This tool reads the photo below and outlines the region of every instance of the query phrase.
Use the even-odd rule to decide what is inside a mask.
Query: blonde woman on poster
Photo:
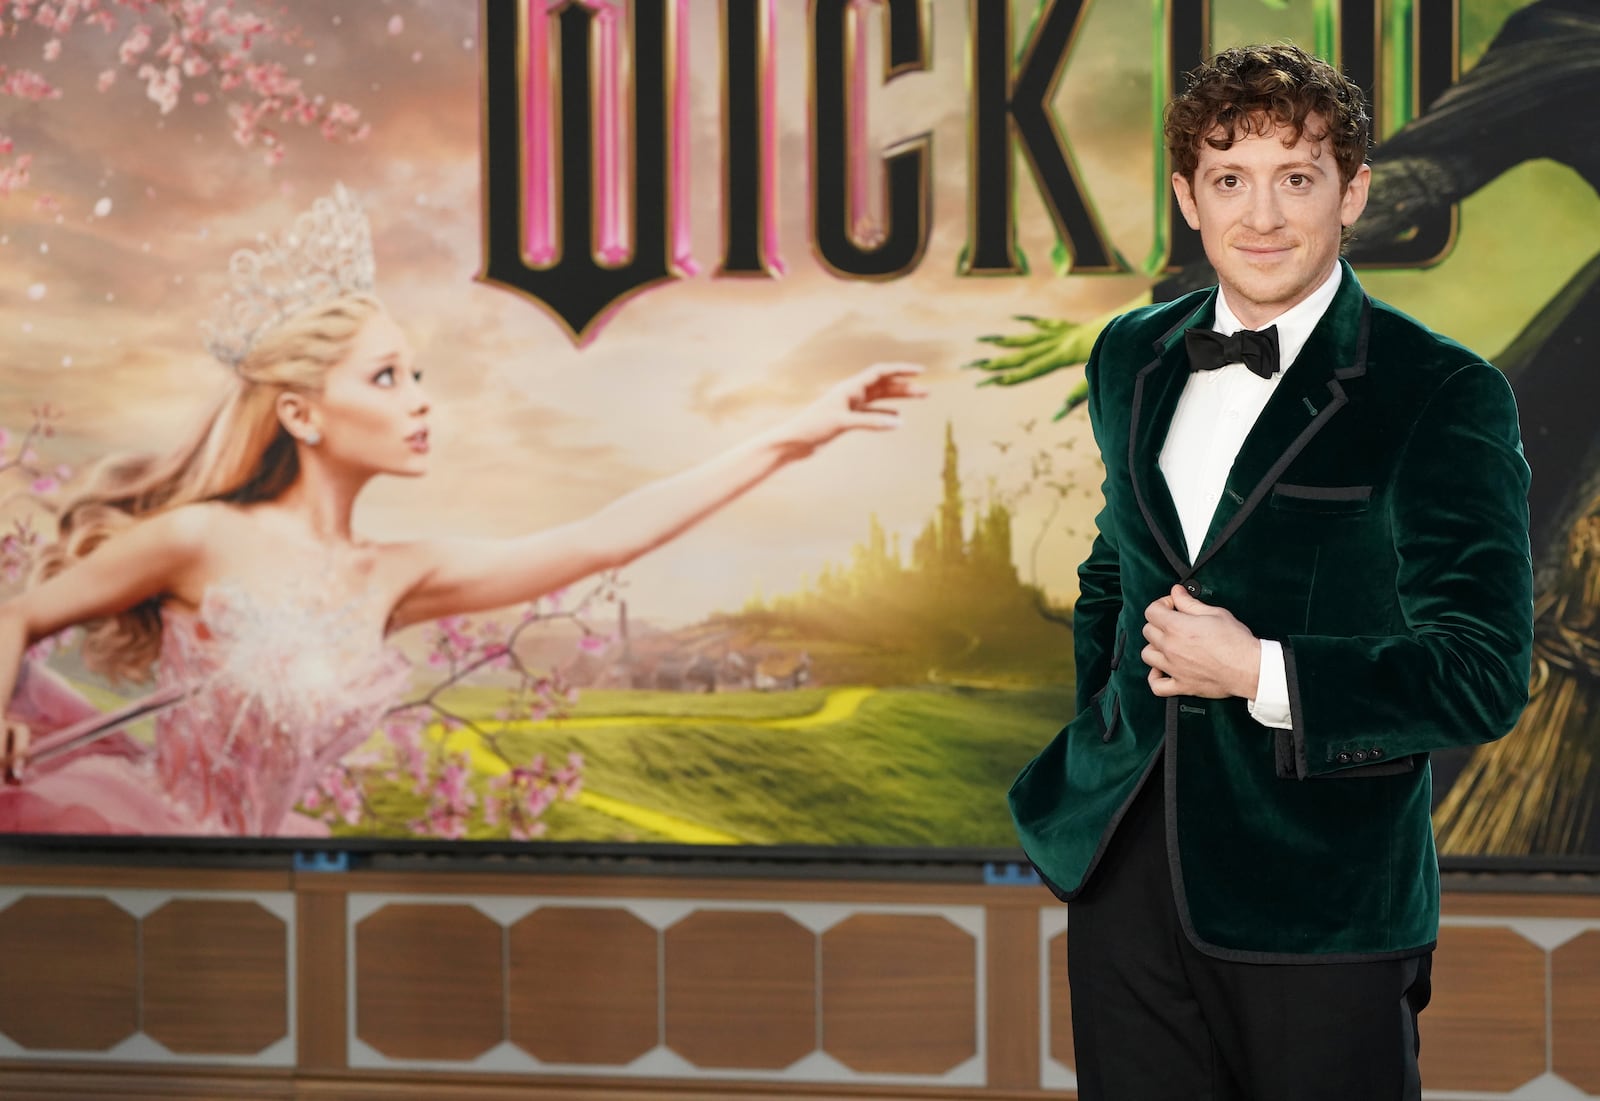
[[[324,834],[327,828],[294,809],[321,775],[367,739],[408,681],[410,662],[384,640],[409,625],[528,601],[636,559],[676,537],[784,467],[848,431],[893,429],[901,400],[923,396],[915,365],[881,364],[852,375],[774,428],[674,477],[646,485],[582,521],[504,541],[427,538],[391,543],[369,542],[351,528],[360,491],[377,475],[420,476],[429,467],[428,399],[407,338],[373,293],[371,231],[357,202],[342,187],[313,206],[282,239],[233,256],[233,291],[210,331],[209,348],[236,376],[225,398],[188,444],[165,456],[109,460],[61,516],[59,542],[42,557],[39,582],[0,606],[0,695],[11,700],[1,758],[0,833],[267,835]],[[157,713],[153,748],[121,734],[93,738],[30,766],[30,749],[48,732],[95,719],[96,709],[25,653],[31,645],[79,624],[85,627],[84,656],[96,671],[135,679],[153,669],[156,691],[142,706]]]

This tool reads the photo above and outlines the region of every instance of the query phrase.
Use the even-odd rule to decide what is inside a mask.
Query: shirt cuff
[[[1247,702],[1249,713],[1261,725],[1277,729],[1292,729],[1292,719],[1282,647],[1277,640],[1261,639],[1260,644],[1260,660],[1256,698]]]

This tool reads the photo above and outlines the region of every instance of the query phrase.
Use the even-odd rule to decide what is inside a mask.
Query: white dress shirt
[[[1181,522],[1190,562],[1198,555],[1235,459],[1251,427],[1334,298],[1342,277],[1342,267],[1336,263],[1328,277],[1310,296],[1259,328],[1277,325],[1281,369],[1269,379],[1263,379],[1239,362],[1215,370],[1191,372],[1177,405],[1158,461]],[[1292,724],[1281,643],[1262,639],[1257,696],[1248,702],[1250,714],[1264,726],[1290,730]],[[1220,288],[1216,298],[1214,330],[1228,336],[1245,327],[1236,317]]]

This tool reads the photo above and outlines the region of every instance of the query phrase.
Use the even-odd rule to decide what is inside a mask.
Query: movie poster
[[[1370,90],[1377,128],[1372,201],[1349,253],[1368,291],[1483,353],[1514,381],[1531,465],[1539,606],[1533,701],[1513,736],[1473,754],[1435,758],[1436,820],[1446,855],[1599,854],[1596,674],[1600,509],[1587,350],[1597,347],[1595,126],[1549,106],[1592,98],[1600,12],[1562,0],[1167,0],[1148,5],[1074,0],[286,0],[2,0],[0,10],[0,440],[6,593],[24,593],[55,569],[78,570],[174,500],[202,517],[51,604],[54,630],[21,660],[11,710],[37,751],[0,803],[7,832],[317,839],[336,845],[427,840],[1013,850],[1004,794],[1017,770],[1071,717],[1074,573],[1093,535],[1101,469],[1082,404],[1082,361],[1109,316],[1210,283],[1211,271],[1170,203],[1157,105],[1212,48],[1289,38],[1339,61]],[[272,337],[271,309],[318,248],[322,267],[372,285],[383,321],[318,339],[378,357],[337,419],[317,421],[315,371],[264,412],[239,398],[250,353]],[[267,470],[261,425],[292,425],[318,498]],[[919,364],[863,395],[841,390],[876,364]]]

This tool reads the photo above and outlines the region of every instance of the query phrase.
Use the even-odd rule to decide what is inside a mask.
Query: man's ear
[[[1353,226],[1364,210],[1368,200],[1371,175],[1370,165],[1362,164],[1346,185],[1341,200],[1341,224],[1345,227]]]
[[[276,397],[275,408],[279,421],[290,434],[303,442],[309,438],[316,438],[319,432],[315,410],[305,395],[286,389]]]
[[[1197,206],[1195,202],[1191,180],[1180,172],[1174,172],[1171,177],[1172,185],[1180,210],[1191,229],[1198,231],[1200,227]]]

